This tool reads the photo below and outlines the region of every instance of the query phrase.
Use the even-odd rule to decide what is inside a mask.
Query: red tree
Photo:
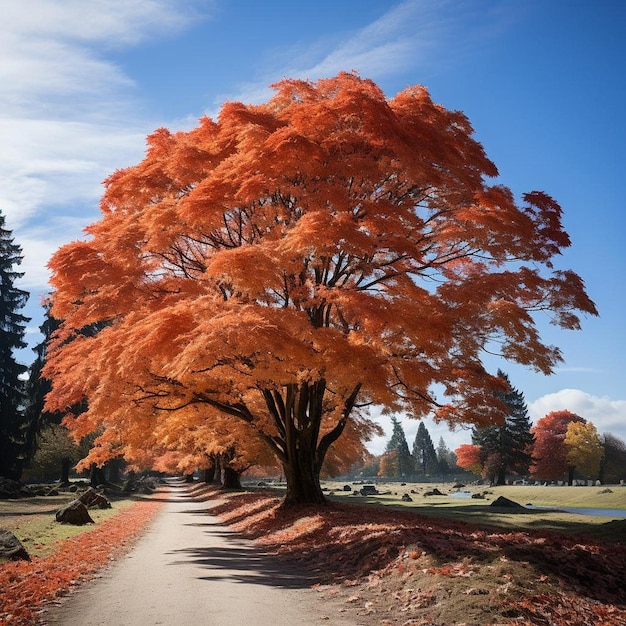
[[[535,439],[533,450],[533,464],[531,468],[532,475],[542,480],[558,480],[567,474],[569,486],[573,484],[573,473],[575,468],[568,461],[568,449],[565,440],[569,425],[573,422],[586,423],[585,419],[567,410],[552,411],[539,420],[532,429]]]

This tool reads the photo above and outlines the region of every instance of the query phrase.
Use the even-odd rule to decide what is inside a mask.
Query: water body
[[[530,505],[525,505],[527,509],[531,510],[535,509],[542,510],[552,510],[591,516],[607,517],[615,519],[626,519],[626,509],[591,508],[577,507],[536,506]],[[473,492],[459,491],[449,495],[454,498],[464,499],[471,498]]]
[[[587,508],[577,507],[555,507],[541,506],[525,505],[529,509],[554,510],[584,515],[607,517],[618,519],[626,519],[626,510],[622,509]]]

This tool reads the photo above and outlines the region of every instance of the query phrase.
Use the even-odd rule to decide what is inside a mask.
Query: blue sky
[[[26,313],[34,318],[28,336],[34,344],[41,319],[40,297],[47,292],[47,259],[61,244],[83,237],[82,228],[97,219],[102,180],[115,169],[136,163],[143,157],[146,135],[162,125],[174,130],[192,128],[201,114],[215,115],[224,101],[262,102],[270,96],[269,84],[286,77],[314,79],[352,70],[376,81],[390,97],[409,85],[426,84],[435,102],[466,112],[480,141],[500,171],[500,180],[518,196],[526,190],[542,189],[557,199],[565,210],[564,222],[574,244],[560,260],[560,267],[573,269],[582,276],[601,316],[584,320],[582,332],[559,331],[540,322],[546,341],[562,347],[566,361],[551,378],[506,363],[492,362],[506,371],[514,385],[524,393],[534,420],[553,410],[568,409],[594,422],[600,432],[612,432],[626,441],[626,279],[626,187],[624,183],[626,28],[626,3],[619,0],[320,0],[289,3],[281,0],[62,0],[0,0],[3,28],[0,49],[0,209],[24,254],[22,286],[32,294]],[[442,435],[451,448],[470,440],[468,431],[452,432],[427,422],[434,441]],[[410,444],[418,423],[404,420]],[[373,442],[374,452],[385,446],[383,439]],[[28,364],[33,355],[27,350],[21,359]]]

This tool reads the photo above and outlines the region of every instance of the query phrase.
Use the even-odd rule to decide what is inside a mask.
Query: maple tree
[[[539,479],[550,480],[559,480],[567,473],[569,486],[573,484],[573,473],[575,468],[568,460],[568,448],[565,442],[566,434],[571,423],[586,423],[585,419],[567,410],[560,410],[551,412],[539,419],[532,429],[535,440],[533,447],[531,473]]]
[[[462,444],[454,451],[457,457],[457,466],[468,471],[478,475],[482,475],[483,463],[481,459],[481,450],[478,445],[470,444]]]
[[[90,238],[63,246],[51,259],[54,316],[62,320],[45,372],[53,382],[48,408],[61,410],[86,397],[89,410],[67,424],[78,434],[103,427],[103,438],[114,437],[123,454],[136,440],[192,404],[213,408],[205,419],[242,420],[262,436],[283,466],[287,484],[285,504],[324,501],[318,476],[331,445],[340,450],[347,423],[365,442],[377,429],[365,410],[371,404],[419,418],[432,412],[437,421],[486,424],[498,416],[493,397],[499,380],[484,369],[482,355],[497,348],[504,357],[548,374],[562,358],[559,349],[542,343],[532,314],[548,312],[558,327],[579,329],[579,313],[597,314],[577,273],[553,268],[553,259],[570,243],[557,202],[542,192],[526,193],[520,205],[508,188],[485,182],[499,173],[480,145],[466,116],[433,103],[425,87],[413,86],[388,99],[374,82],[345,72],[316,82],[284,80],[274,86],[275,95],[264,104],[225,103],[217,119],[204,118],[190,132],[155,131],[143,162],[110,175],[101,204],[102,219],[85,229]],[[78,329],[100,321],[107,325],[94,336],[81,335]]]

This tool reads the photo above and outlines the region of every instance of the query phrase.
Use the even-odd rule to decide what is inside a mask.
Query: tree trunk
[[[496,482],[496,486],[501,486],[506,484],[506,469],[504,468],[498,470],[497,475]]]
[[[103,468],[100,468],[93,464],[92,463],[90,471],[90,485],[95,488],[99,485],[105,485],[106,481]]]
[[[283,465],[287,486],[286,494],[282,506],[287,507],[305,504],[323,504],[327,502],[320,485],[319,472],[315,459],[315,451],[311,445],[307,446],[305,441],[300,441],[297,453],[291,456]]]
[[[71,460],[68,458],[63,458],[61,464],[61,473],[60,482],[64,485],[69,484],[70,480],[69,478],[69,474],[71,467]]]
[[[203,482],[209,484],[214,482],[216,473],[216,468],[214,464],[209,467],[202,469],[202,478]]]
[[[571,486],[573,485],[574,473],[575,467],[573,466],[569,466],[568,469],[568,485]]]
[[[121,473],[124,462],[123,458],[118,457],[110,460],[106,465],[108,469],[108,481],[111,483],[118,484],[118,485],[122,483],[122,478]]]
[[[241,480],[240,482],[241,475],[238,471],[226,466],[223,473],[223,483],[222,487],[225,489],[241,489]]]
[[[193,483],[194,477],[193,473],[185,475],[185,482],[188,483]]]

